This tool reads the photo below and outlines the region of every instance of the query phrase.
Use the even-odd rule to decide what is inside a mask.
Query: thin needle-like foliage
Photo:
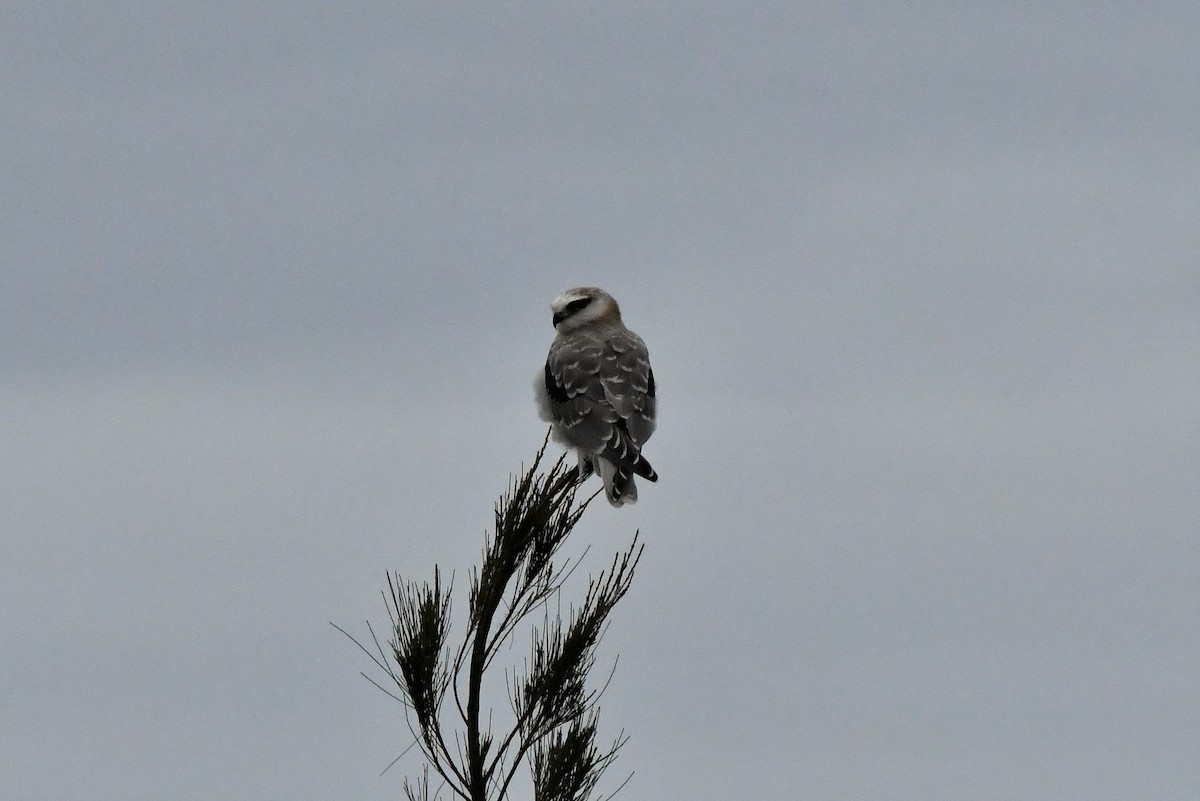
[[[480,565],[469,573],[465,628],[451,646],[451,590],[435,566],[433,582],[418,583],[390,574],[386,597],[392,632],[388,653],[375,638],[375,652],[359,645],[389,677],[405,707],[407,724],[427,763],[417,779],[405,782],[404,791],[410,801],[438,799],[443,789],[466,801],[499,801],[510,798],[510,788],[522,764],[529,765],[534,801],[586,801],[626,740],[623,734],[606,747],[597,744],[599,690],[589,684],[598,646],[615,606],[628,592],[643,548],[636,533],[628,549],[616,555],[608,569],[589,579],[583,601],[569,608],[567,618],[544,611],[539,625],[533,625],[532,647],[523,674],[505,671],[511,713],[497,731],[496,704],[484,702],[484,679],[499,653],[510,643],[519,627],[560,594],[576,563],[559,557],[561,549],[595,495],[577,503],[578,472],[561,458],[541,474],[545,441],[528,470],[515,477],[495,506],[495,528],[486,540]],[[431,771],[441,782],[431,785]]]

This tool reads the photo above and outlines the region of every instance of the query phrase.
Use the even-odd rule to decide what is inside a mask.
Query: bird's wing
[[[655,475],[651,467],[640,457],[638,440],[634,439],[632,429],[610,398],[609,384],[613,375],[621,373],[623,383],[614,384],[618,395],[634,395],[623,388],[630,381],[619,368],[613,370],[610,349],[602,340],[592,337],[574,336],[561,338],[551,348],[544,370],[544,379],[552,417],[566,439],[574,446],[641,475]],[[633,418],[640,434],[646,428],[640,415]],[[630,402],[624,399],[620,401],[623,407]]]
[[[646,346],[638,335],[627,329],[623,329],[608,339],[603,354],[603,366],[599,374],[606,401],[623,420],[630,439],[639,449],[654,431],[656,410],[655,383]]]
[[[600,342],[589,338],[570,336],[557,339],[549,352],[545,368],[545,383],[553,419],[570,442],[583,450],[594,453],[602,450],[612,428],[620,417],[605,401],[603,389],[598,377],[602,363],[603,349]]]

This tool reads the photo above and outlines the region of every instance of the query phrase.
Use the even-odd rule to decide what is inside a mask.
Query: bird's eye
[[[565,310],[571,312],[575,312],[580,310],[585,307],[591,302],[591,298],[586,298],[575,299],[566,305]]]

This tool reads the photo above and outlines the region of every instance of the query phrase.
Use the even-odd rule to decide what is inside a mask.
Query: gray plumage
[[[593,287],[569,289],[552,304],[557,335],[550,348],[545,367],[534,383],[541,418],[551,423],[554,438],[577,452],[581,478],[595,471],[600,473],[608,500],[615,506],[637,501],[636,475],[655,482],[658,476],[640,451],[655,429],[656,388],[646,346],[639,336],[624,326],[616,301],[604,291]]]

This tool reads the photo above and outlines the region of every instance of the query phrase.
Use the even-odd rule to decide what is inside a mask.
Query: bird
[[[579,287],[566,290],[551,303],[553,325],[557,333],[549,349],[545,365],[535,380],[535,391],[540,419],[550,423],[553,439],[577,453],[579,482],[596,472],[601,475],[607,500],[616,507],[637,501],[636,475],[655,483],[659,477],[641,450],[656,428],[656,385],[646,345],[640,337],[624,325],[616,299],[598,287]]]

